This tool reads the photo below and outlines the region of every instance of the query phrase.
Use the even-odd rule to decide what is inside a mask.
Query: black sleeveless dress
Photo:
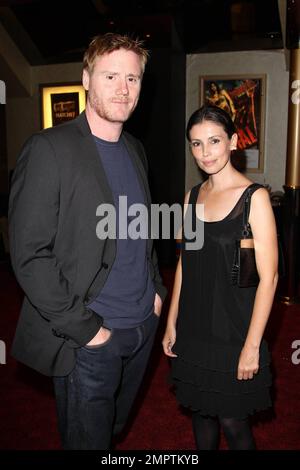
[[[260,349],[260,371],[250,380],[237,380],[237,370],[240,353],[246,337],[253,309],[256,287],[242,288],[231,284],[231,270],[233,261],[235,242],[241,235],[243,206],[245,197],[245,190],[236,205],[223,220],[215,222],[204,222],[204,243],[202,248],[197,250],[186,250],[187,237],[183,234],[182,263],[182,285],[180,295],[176,342],[171,350],[179,356],[172,359],[172,381],[175,386],[177,399],[182,405],[198,411],[203,415],[242,418],[258,410],[268,408],[271,404],[269,392],[271,377],[269,366],[270,359],[266,341],[262,341]],[[191,190],[189,208],[194,224],[196,219],[196,203],[201,184]]]

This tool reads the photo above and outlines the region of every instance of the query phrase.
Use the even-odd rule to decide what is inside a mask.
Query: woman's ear
[[[230,149],[231,150],[236,150],[237,148],[238,137],[237,133],[234,133],[231,138]]]

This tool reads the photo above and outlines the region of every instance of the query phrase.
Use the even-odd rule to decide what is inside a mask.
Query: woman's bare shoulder
[[[245,188],[249,186],[254,183],[254,181],[248,178],[243,175],[241,175],[240,182],[241,187],[245,187]]]
[[[254,204],[259,204],[261,203],[270,205],[270,195],[267,189],[263,187],[262,187],[260,188],[259,188],[253,193],[252,198]]]
[[[237,191],[238,192],[242,192],[248,187],[255,182],[253,182],[253,181],[241,174],[239,174],[237,178],[235,178],[233,182],[232,187],[233,192]]]

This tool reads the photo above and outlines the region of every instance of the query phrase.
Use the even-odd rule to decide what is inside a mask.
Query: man
[[[106,238],[97,232],[99,207],[103,204],[114,205],[117,213],[117,229],[124,230],[118,223],[119,196],[126,196],[128,205],[139,202],[150,208],[150,197],[146,174],[146,158],[141,143],[122,130],[123,124],[130,116],[138,102],[147,53],[138,41],[116,34],[108,33],[93,39],[84,55],[83,84],[88,93],[86,111],[74,120],[35,135],[25,144],[17,163],[10,197],[10,237],[12,261],[17,278],[25,293],[25,298],[12,349],[15,358],[46,375],[53,376],[58,414],[58,422],[64,449],[106,449],[110,447],[112,434],[120,432],[125,423],[143,376],[151,349],[165,293],[159,274],[152,239]]]

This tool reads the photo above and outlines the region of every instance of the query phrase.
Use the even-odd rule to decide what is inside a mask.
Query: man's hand
[[[154,303],[154,313],[158,316],[160,316],[162,308],[163,303],[159,295],[156,292]]]
[[[101,327],[99,331],[97,333],[92,339],[86,346],[99,346],[104,343],[110,338],[111,334],[111,330],[108,329],[104,327]]]

